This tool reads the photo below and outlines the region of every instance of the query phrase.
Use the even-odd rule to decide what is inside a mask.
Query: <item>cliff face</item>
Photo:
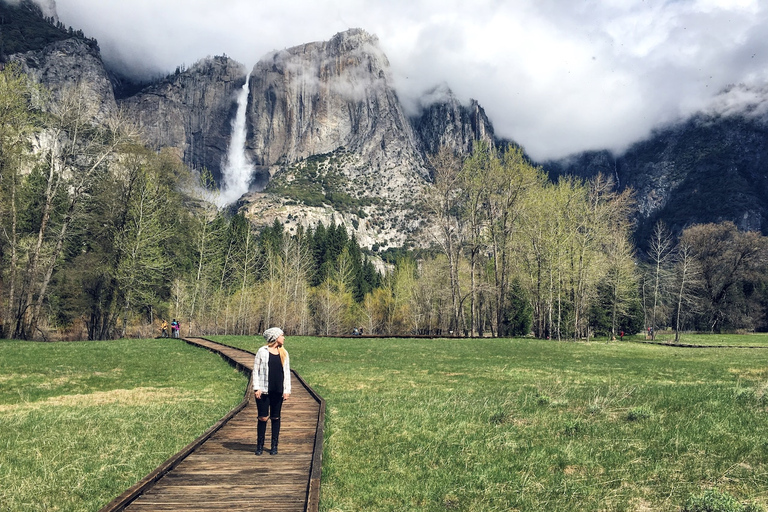
[[[462,105],[451,91],[444,87],[439,87],[427,94],[422,104],[421,114],[410,119],[424,151],[428,154],[436,154],[441,147],[447,147],[460,154],[470,154],[476,141],[481,141],[490,147],[496,142],[492,126],[483,109],[476,100],[472,100],[468,106]]]
[[[9,56],[9,60],[20,64],[27,75],[50,90],[55,98],[60,96],[67,87],[82,86],[88,99],[100,105],[97,119],[103,118],[116,110],[116,103],[112,87],[97,48],[87,41],[75,38],[52,42],[39,50],[13,54]]]
[[[226,57],[214,57],[200,61],[188,70],[180,71],[153,84],[131,97],[120,100],[120,104],[142,130],[151,147],[157,149],[165,147],[173,148],[188,166],[195,169],[208,168],[219,181],[220,169],[231,135],[231,123],[236,107],[236,92],[245,82],[245,70],[242,65]]]
[[[259,62],[251,74],[248,119],[250,130],[247,145],[256,164],[273,167],[272,173],[280,173],[279,168],[311,157],[341,150],[356,157],[347,160],[341,171],[351,178],[367,174],[371,187],[379,185],[385,195],[397,196],[399,187],[410,186],[424,175],[424,162],[409,122],[390,82],[388,61],[379,48],[377,39],[361,30],[351,30],[334,36],[330,41],[312,43],[277,52]]]

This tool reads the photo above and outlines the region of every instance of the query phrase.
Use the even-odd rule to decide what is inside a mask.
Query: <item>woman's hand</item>
[[[283,400],[288,400],[289,396],[290,398],[290,393],[284,393],[283,396]]]
[[[260,390],[256,390],[255,393],[255,397],[257,400],[260,399],[261,395],[262,395],[262,391]]]

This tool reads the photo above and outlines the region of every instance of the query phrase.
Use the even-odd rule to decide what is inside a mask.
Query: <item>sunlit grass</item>
[[[289,337],[286,343],[294,367],[327,401],[321,506],[323,511],[381,510],[465,511],[512,510],[678,510],[690,496],[714,488],[760,506],[768,501],[768,349],[691,349],[629,343],[569,343],[533,340],[455,340],[345,339]],[[254,351],[264,341],[257,337],[218,337],[222,341]],[[725,339],[736,346],[761,339],[745,336]]]
[[[242,400],[246,380],[217,355],[174,340],[121,340],[117,341],[48,344],[0,340],[0,511],[56,510],[61,511],[89,511],[98,510],[206,430]]]
[[[293,366],[328,401],[321,506],[322,511],[393,510],[678,510],[690,497],[712,488],[758,505],[768,503],[768,363],[768,349],[689,349],[629,343],[564,343],[533,340],[426,340],[287,338]],[[0,510],[97,510],[214,423],[242,398],[245,381],[216,355],[172,340],[126,340],[114,342],[48,344],[0,341]],[[264,342],[259,337],[218,338],[254,351]],[[746,336],[723,339],[737,346],[756,338]]]
[[[677,343],[687,345],[726,346],[764,346],[768,347],[768,333],[757,333],[740,335],[722,334],[703,334],[681,333],[679,341],[675,341],[675,336],[673,332],[663,331],[658,334],[655,341],[667,343]],[[635,336],[636,339],[645,341],[644,336]]]

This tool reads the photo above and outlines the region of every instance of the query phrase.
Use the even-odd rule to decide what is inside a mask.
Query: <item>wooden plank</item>
[[[250,381],[243,402],[204,434],[101,510],[103,512],[156,510],[223,511],[253,510],[256,505],[258,510],[316,512],[319,507],[319,488],[325,403],[295,371],[292,376],[297,381],[290,399],[283,405],[279,455],[254,456],[257,414]],[[254,354],[200,338],[185,338],[186,342],[218,352],[237,368],[250,373],[252,369]],[[268,422],[267,436],[269,440],[271,426]]]

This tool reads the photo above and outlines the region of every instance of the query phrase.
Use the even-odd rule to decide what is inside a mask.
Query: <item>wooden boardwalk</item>
[[[292,371],[292,395],[282,408],[279,454],[270,456],[267,449],[261,457],[254,454],[256,438],[257,413],[250,382],[242,403],[200,437],[105,507],[100,512],[130,511],[134,512],[157,511],[302,511],[315,512],[318,508],[325,403],[298,375]],[[251,353],[199,338],[184,338],[187,342],[218,352],[238,368],[251,373],[255,356]],[[267,438],[269,442],[271,425],[268,421]]]

